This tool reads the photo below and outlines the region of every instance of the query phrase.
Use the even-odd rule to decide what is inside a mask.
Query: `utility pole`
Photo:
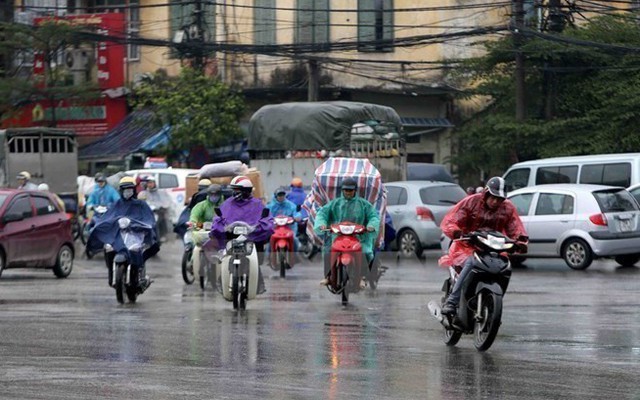
[[[516,50],[515,53],[515,95],[516,109],[515,111],[516,121],[521,122],[526,118],[525,89],[525,79],[524,56],[521,50],[522,40],[522,31],[524,27],[524,9],[523,0],[514,0],[515,4],[514,10],[515,16],[514,42]]]
[[[556,76],[552,68],[554,65],[553,60],[545,62],[543,75],[544,107],[544,115],[546,120],[550,120],[553,118],[555,109],[555,99],[557,90],[556,83]],[[548,24],[546,24],[550,33],[561,33],[564,28],[565,18],[560,8],[561,6],[561,0],[549,0],[549,7]]]
[[[319,84],[320,76],[320,70],[318,61],[314,59],[310,59],[308,62],[308,102],[314,102],[319,100],[319,92],[320,82]]]

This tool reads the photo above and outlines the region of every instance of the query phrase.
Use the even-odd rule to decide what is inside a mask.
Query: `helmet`
[[[285,195],[287,191],[284,188],[280,187],[281,188],[277,188],[274,192],[275,197],[276,196],[281,195],[279,194]]]
[[[38,190],[41,191],[49,191],[49,187],[48,184],[44,183],[42,183],[38,185]]]
[[[350,189],[354,190],[357,189],[357,181],[355,178],[349,177],[343,180],[341,185],[341,189]]]
[[[119,184],[119,189],[122,190],[126,189],[131,188],[135,189],[136,185],[136,182],[134,178],[129,176],[125,176],[120,179]]]
[[[154,182],[156,181],[155,177],[152,175],[142,175],[140,179],[143,182],[153,181]]]
[[[205,178],[200,180],[199,181],[197,185],[199,190],[204,190],[204,189],[209,187],[212,184],[210,180]]]
[[[240,175],[233,178],[230,183],[230,187],[233,189],[239,189],[247,191],[251,191],[253,188],[253,184],[249,178],[245,176]]]
[[[293,187],[297,187],[301,188],[303,185],[303,183],[301,179],[297,177],[294,177],[291,182],[291,186]]]
[[[21,179],[30,180],[31,177],[30,173],[26,171],[22,171],[17,175],[17,179]]]
[[[97,173],[94,178],[95,182],[106,182],[106,178],[105,178],[104,174],[100,173]]]
[[[207,194],[217,194],[221,193],[222,189],[220,185],[218,184],[212,184],[208,186],[206,190]]]
[[[496,176],[489,179],[485,187],[485,191],[493,196],[500,198],[505,199],[507,195],[507,191],[505,185],[505,180],[501,177]]]

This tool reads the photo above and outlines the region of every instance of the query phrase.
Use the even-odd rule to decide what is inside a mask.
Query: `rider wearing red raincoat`
[[[489,180],[483,192],[468,196],[462,200],[453,208],[449,211],[440,224],[443,233],[452,239],[458,239],[461,235],[480,230],[493,230],[498,231],[519,242],[522,252],[526,251],[528,240],[527,234],[514,205],[506,198],[505,181],[499,177],[494,177]],[[455,284],[451,294],[442,310],[443,314],[451,314],[455,313],[460,297],[460,291],[464,278],[471,269],[470,257],[473,253],[473,248],[468,242],[460,241],[453,241],[448,254],[441,257],[439,263],[442,267],[463,266],[463,270]]]

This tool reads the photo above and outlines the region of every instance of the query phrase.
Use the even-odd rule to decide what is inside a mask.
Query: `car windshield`
[[[454,185],[448,185],[446,186],[433,186],[420,189],[420,197],[423,204],[448,206],[456,204],[466,196],[465,192],[461,187]]]
[[[624,189],[612,189],[614,190],[597,191],[593,193],[603,213],[613,212],[638,211],[638,206],[636,202],[628,191]]]
[[[5,201],[8,196],[9,195],[4,194],[0,194],[0,208],[4,203]]]

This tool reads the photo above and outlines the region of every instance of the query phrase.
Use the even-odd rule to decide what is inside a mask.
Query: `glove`
[[[515,246],[516,246],[517,251],[520,253],[527,253],[528,249],[528,244],[523,242],[516,242]]]
[[[375,231],[375,228],[374,227],[368,227],[365,229],[369,232],[371,232]]]
[[[462,235],[462,231],[460,230],[454,230],[452,233],[452,238],[455,239],[459,239]]]

